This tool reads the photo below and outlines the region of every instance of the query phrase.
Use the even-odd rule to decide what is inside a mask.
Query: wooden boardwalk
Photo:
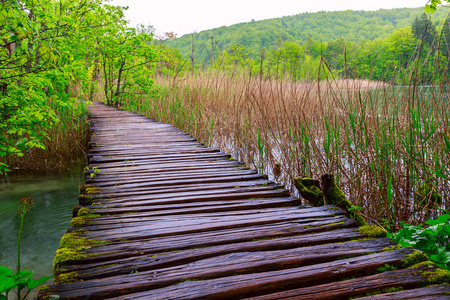
[[[407,269],[418,256],[409,248],[387,249],[395,245],[386,238],[370,238],[360,233],[354,220],[347,217],[345,212],[334,207],[314,207],[302,206],[301,200],[292,196],[281,186],[216,149],[206,148],[192,137],[172,126],[159,123],[139,115],[111,108],[96,103],[89,108],[92,118],[92,139],[89,166],[85,186],[81,188],[80,206],[74,208],[72,227],[63,238],[55,259],[56,280],[61,283],[45,287],[40,291],[39,299],[279,299],[343,299],[362,297],[366,299],[449,299],[450,285],[423,287],[429,278],[424,271],[434,271],[434,266],[422,265]],[[382,291],[379,295],[369,297],[368,294]]]

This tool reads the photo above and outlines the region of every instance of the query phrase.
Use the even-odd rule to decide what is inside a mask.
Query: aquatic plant
[[[25,299],[31,290],[32,290],[39,286],[52,277],[53,276],[48,277],[44,276],[39,279],[33,279],[33,271],[27,270],[21,270],[20,258],[21,246],[21,238],[24,224],[26,221],[25,215],[30,209],[34,202],[31,198],[22,198],[19,203],[19,211],[17,214],[20,220],[17,245],[17,265],[16,272],[6,267],[0,266],[0,300],[4,299],[8,299],[8,295],[11,290],[17,288],[17,294],[19,299]],[[21,297],[21,291],[27,287],[27,293]]]
[[[445,214],[434,220],[429,220],[425,222],[428,226],[424,228],[420,225],[416,226],[401,222],[402,229],[394,233],[390,234],[388,232],[388,237],[402,246],[411,246],[422,251],[428,256],[430,260],[443,269],[450,270],[450,215]]]

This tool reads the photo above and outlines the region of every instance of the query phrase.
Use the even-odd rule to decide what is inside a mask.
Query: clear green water
[[[19,225],[19,220],[16,214],[19,200],[23,197],[31,197],[35,203],[26,215],[29,220],[25,223],[22,235],[21,260],[21,269],[33,270],[35,278],[43,276],[51,276],[53,258],[62,236],[70,225],[72,214],[72,206],[77,205],[78,185],[83,182],[82,171],[75,175],[11,175],[6,178],[0,177],[0,265],[10,268],[15,270],[17,261],[17,236]]]

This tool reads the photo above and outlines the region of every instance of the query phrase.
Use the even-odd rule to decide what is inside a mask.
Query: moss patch
[[[392,265],[386,264],[385,265],[376,269],[377,274],[378,273],[381,273],[392,270],[396,270],[397,268],[397,267]]]
[[[438,284],[450,284],[450,271],[445,270],[441,269],[436,269],[435,271],[425,272],[421,273],[426,279],[426,283],[427,285]]]
[[[111,241],[107,240],[100,240],[90,239],[83,236],[82,237],[82,233],[85,231],[79,230],[75,231],[66,233],[61,239],[60,243],[60,247],[82,247],[92,245],[109,243]]]
[[[89,210],[88,208],[84,207],[80,208],[80,209],[77,214],[78,217],[82,217],[87,215],[92,214]]]
[[[81,251],[91,248],[89,247],[81,247],[76,249],[70,248],[61,248],[56,251],[55,257],[53,263],[53,271],[56,275],[57,274],[57,270],[62,266],[74,261],[83,259],[89,257]]]
[[[58,284],[63,284],[68,283],[75,282],[79,281],[79,277],[77,272],[73,271],[75,272],[65,273],[63,273],[56,276],[55,277],[55,283]]]
[[[98,192],[98,188],[94,187],[88,187],[90,188],[86,188],[85,193],[86,195],[90,195],[97,194]]]
[[[297,177],[293,179],[293,181],[295,186],[303,197],[307,200],[314,206],[323,206],[325,203],[324,196],[321,190],[319,181],[311,178],[303,177]]]
[[[86,224],[86,220],[94,218],[101,217],[101,216],[102,215],[89,213],[80,217],[76,217],[72,218],[71,223],[71,227],[74,228],[78,228],[83,226]]]
[[[428,260],[426,261],[424,261],[413,265],[408,268],[414,269],[419,268],[422,266],[428,267],[432,267],[436,265],[432,262]]]
[[[101,269],[111,267],[116,266],[119,264],[117,263],[113,264],[103,265],[101,266],[95,268],[97,269]]]
[[[345,195],[342,191],[337,185],[333,174],[325,174],[321,176],[322,190],[324,196],[327,203],[335,205],[340,208],[350,212],[353,210],[351,214],[356,221],[359,226],[367,225],[367,223],[360,213],[354,210],[355,206],[347,199]]]
[[[93,188],[94,188],[94,186],[89,184],[85,184],[83,185],[79,185],[79,194],[84,194],[86,193],[86,189]]]
[[[406,268],[406,267],[410,267],[422,262],[429,261],[428,256],[424,253],[421,251],[417,250],[413,252],[413,253],[405,255],[405,259],[402,260],[402,266]]]
[[[43,285],[39,287],[38,290],[39,291],[46,291],[50,289],[50,286],[48,285]]]
[[[382,251],[383,252],[387,252],[400,249],[403,248],[401,245],[393,245],[395,246],[383,248]]]
[[[374,225],[364,225],[366,226],[361,226],[358,230],[359,233],[362,234],[366,235],[371,238],[386,237],[387,231],[382,228],[378,226]]]

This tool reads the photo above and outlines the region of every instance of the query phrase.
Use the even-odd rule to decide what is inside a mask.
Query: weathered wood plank
[[[359,298],[361,300],[388,300],[397,299],[408,300],[413,299],[424,300],[422,299],[431,300],[439,300],[450,299],[450,285],[445,284],[443,285],[433,286],[420,288],[409,290],[396,292],[377,295],[367,297]]]
[[[80,274],[83,270],[85,275],[89,271],[92,278],[105,277],[105,272],[115,272],[114,270],[126,267],[132,267],[139,272],[145,270],[138,265],[157,267],[168,267],[210,257],[237,252],[262,251],[287,249],[339,242],[343,242],[354,239],[360,239],[366,237],[353,229],[345,228],[329,232],[312,233],[307,235],[303,235],[262,239],[257,239],[247,242],[240,242],[215,246],[207,245],[198,246],[185,250],[170,250],[170,252],[163,252],[168,249],[154,249],[153,254],[145,255],[141,255],[137,254],[129,258],[119,259],[112,259],[106,262],[101,262],[86,264],[68,265],[63,267],[69,272],[76,271]],[[104,267],[105,265],[116,264],[116,266]]]
[[[205,278],[213,278],[217,273],[217,269],[204,270],[200,273],[176,274],[160,277],[159,272],[149,271],[119,276],[109,277],[105,280],[99,279],[88,282],[78,282],[52,286],[48,292],[56,292],[63,297],[71,297],[71,299],[104,299],[121,295],[128,295],[124,297],[117,297],[117,299],[166,299],[170,298],[179,299],[205,298],[210,299],[237,299],[251,295],[259,295],[273,291],[278,291],[289,288],[308,285],[314,282],[326,282],[353,275],[359,272],[369,272],[385,264],[399,264],[406,254],[411,253],[410,249],[399,249],[387,253],[385,252],[322,263],[312,265],[259,273],[232,276],[203,280]],[[140,294],[127,294],[141,292]]]
[[[384,248],[395,245],[386,239],[375,239],[377,240],[346,242],[342,242],[331,245],[328,244],[299,248],[257,251],[251,248],[248,252],[243,252],[236,249],[228,253],[222,253],[223,249],[217,250],[212,247],[207,247],[194,250],[183,251],[179,253],[148,257],[144,257],[129,264],[122,263],[118,266],[98,270],[96,275],[90,270],[77,272],[82,280],[129,274],[134,271],[143,272],[156,269],[160,278],[167,276],[185,274],[185,276],[196,274],[204,278],[211,274],[215,277],[224,277],[239,274],[271,271],[321,263],[346,257],[356,256],[380,251]],[[222,245],[215,248],[224,248]]]
[[[340,216],[332,217],[323,217],[318,221],[311,218],[300,217],[297,215],[284,216],[281,214],[276,215],[272,214],[265,217],[241,218],[230,218],[223,221],[219,219],[216,223],[212,220],[200,220],[197,222],[190,222],[187,220],[174,220],[168,219],[144,224],[136,223],[136,225],[130,228],[129,227],[95,230],[95,227],[89,227],[90,231],[83,233],[83,236],[94,239],[101,239],[114,240],[129,239],[127,240],[167,236],[171,235],[212,231],[254,226],[259,225],[263,225],[276,224],[280,222],[280,217],[283,216],[282,221],[287,222],[296,222],[300,228],[304,223],[314,223],[318,226],[339,222],[344,222],[345,217]],[[164,218],[163,215],[157,218]],[[316,226],[314,225],[303,225],[306,226]]]
[[[151,236],[147,237],[139,236],[131,240],[125,239],[113,240],[112,243],[100,245],[93,245],[88,249],[82,250],[85,255],[96,255],[77,260],[77,264],[83,264],[108,261],[112,259],[117,259],[131,257],[138,255],[153,255],[162,252],[166,252],[208,245],[209,246],[222,245],[243,242],[249,242],[258,239],[265,239],[279,237],[287,237],[297,235],[303,235],[322,232],[339,229],[355,227],[356,225],[355,221],[340,217],[342,218],[332,218],[322,222],[312,221],[303,223],[302,226],[291,222],[284,222],[260,226],[262,225],[244,227],[222,230],[194,233],[179,232],[179,233],[160,237]],[[358,229],[354,229],[356,233]]]
[[[411,269],[404,269],[384,272],[379,274],[326,284],[318,285],[313,285],[308,287],[280,292],[272,294],[256,297],[246,298],[246,300],[273,300],[277,299],[292,300],[300,299],[305,300],[336,300],[354,298],[371,293],[379,292],[391,288],[400,288],[407,289],[419,287],[421,282],[425,282],[427,279],[422,276],[422,272],[435,270],[435,267],[430,267],[422,266],[422,267]],[[411,299],[410,296],[414,295],[414,290],[412,291],[402,291],[409,297],[397,299]],[[359,299],[378,299],[378,296],[370,296],[372,297],[358,298]],[[389,294],[384,294],[380,299],[393,299],[391,298],[384,298]],[[420,294],[423,298],[429,295],[422,292]],[[444,295],[440,291],[437,295]],[[450,286],[447,290],[450,291]]]
[[[299,205],[301,204],[299,199],[295,197],[287,197],[283,198],[279,197],[279,198],[256,199],[230,201],[194,202],[182,203],[175,205],[152,205],[151,208],[139,213],[116,214],[110,215],[108,210],[95,211],[96,214],[103,214],[102,218],[97,218],[87,219],[82,227],[86,227],[100,223],[100,224],[104,224],[122,222],[129,222],[129,219],[143,219],[157,216],[174,215],[190,215],[204,213],[220,214],[224,212],[230,213],[239,212],[245,210],[282,207]],[[103,205],[93,205],[89,208],[97,209],[101,209]]]

